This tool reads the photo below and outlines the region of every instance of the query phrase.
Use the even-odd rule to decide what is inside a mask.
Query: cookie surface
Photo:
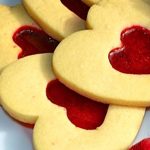
[[[150,23],[149,19],[150,15],[150,4],[145,1],[139,0],[129,1],[131,0],[123,0],[119,2],[114,0],[108,2],[104,0],[97,4],[92,6],[89,11],[87,21],[88,26],[89,30],[77,32],[78,33],[73,34],[61,42],[55,51],[53,59],[53,65],[54,71],[59,80],[67,86],[83,95],[101,102],[114,104],[136,106],[149,106],[150,102],[149,98],[150,96],[149,89],[149,85],[150,75],[146,74],[129,74],[123,73],[113,68],[110,63],[108,57],[111,50],[122,45],[120,39],[121,33],[124,29],[135,25],[140,26],[144,28],[150,29]]]
[[[19,28],[24,25],[28,25],[37,26],[33,20],[28,16],[24,9],[21,5],[18,5],[13,7],[9,7],[1,5],[0,8],[0,17],[1,19],[0,24],[1,28],[0,37],[0,70],[7,65],[12,62],[16,60],[17,60],[19,52],[21,51],[21,48],[16,44],[15,43],[12,38],[15,31]]]
[[[5,109],[10,115],[19,120],[28,123],[35,123],[34,132],[33,139],[34,137],[34,145],[36,150],[44,150],[51,149],[55,150],[62,149],[66,149],[70,150],[75,149],[87,149],[91,150],[105,149],[109,150],[124,149],[128,148],[134,139],[138,131],[142,121],[144,115],[145,109],[143,108],[138,108],[126,107],[110,105],[104,121],[101,126],[94,130],[85,130],[74,126],[68,119],[66,115],[65,109],[54,104],[49,101],[46,96],[46,89],[47,83],[55,78],[51,66],[51,62],[52,54],[40,54],[38,55],[30,56],[17,61],[11,64],[6,68],[2,72],[0,80],[0,92],[2,104]]]
[[[55,38],[58,40],[62,40],[65,37],[74,32],[85,28],[85,21],[80,18],[63,5],[60,0],[54,0],[56,1],[50,0],[41,0],[35,1],[37,0],[32,1],[28,0],[24,0],[23,3],[28,12],[38,23],[43,29],[43,30],[49,34],[49,33]],[[34,6],[33,4],[34,2]]]

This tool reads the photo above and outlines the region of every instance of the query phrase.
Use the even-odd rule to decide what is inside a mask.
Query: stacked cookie
[[[107,1],[105,0],[100,1],[96,0],[84,0],[84,2],[90,6],[90,9],[81,2],[80,2],[84,9],[79,15],[83,13],[89,9],[86,21],[72,12],[71,2],[65,1],[66,6],[59,0],[40,0],[36,1],[24,0],[23,2],[25,9],[21,5],[11,8],[4,6],[0,6],[0,11],[1,19],[7,16],[7,20],[3,19],[1,25],[2,31],[0,34],[2,41],[0,45],[1,54],[0,57],[1,64],[0,89],[1,105],[11,116],[20,121],[27,123],[34,124],[33,142],[35,150],[59,150],[77,150],[100,150],[115,150],[128,149],[136,136],[142,122],[146,107],[150,105],[148,87],[149,76],[146,72],[142,72],[143,66],[140,66],[142,60],[144,66],[150,58],[147,51],[149,47],[149,16],[150,4],[142,0],[123,0],[119,2],[114,0]],[[130,70],[140,70],[140,72],[136,71],[130,72]],[[119,68],[126,69],[126,73]],[[136,59],[133,59],[136,55]]]

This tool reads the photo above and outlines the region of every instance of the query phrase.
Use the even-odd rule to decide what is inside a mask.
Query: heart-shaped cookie
[[[87,23],[89,30],[81,31],[73,34],[68,37],[62,41],[56,49],[54,53],[53,61],[53,65],[54,71],[59,80],[67,86],[83,95],[101,102],[115,104],[133,106],[149,106],[150,102],[149,98],[150,96],[149,87],[150,75],[137,75],[122,73],[112,67],[109,60],[109,54],[111,50],[121,45],[120,36],[124,29],[132,27],[135,25],[144,28],[150,29],[150,4],[145,1],[141,0],[136,0],[132,1],[128,0],[117,1],[113,0],[108,2],[105,0],[103,0],[98,3],[90,8],[87,19]],[[140,62],[142,60],[135,60]],[[146,32],[142,33],[146,35]]]
[[[64,108],[52,103],[47,97],[46,90],[49,82],[53,82],[55,78],[51,66],[51,62],[52,54],[39,54],[20,59],[7,67],[2,71],[0,81],[0,92],[2,104],[5,109],[10,115],[19,120],[28,123],[35,123],[33,138],[34,144],[34,148],[37,150],[45,150],[49,149],[58,150],[58,149],[65,150],[80,150],[87,149],[94,150],[105,149],[110,150],[123,149],[127,149],[130,145],[134,139],[138,131],[143,118],[145,109],[143,108],[136,108],[110,105],[107,112],[105,119],[102,125],[92,130],[87,130],[79,128],[70,122],[67,116],[66,112]],[[63,96],[62,91],[58,90],[55,90],[55,96],[51,94],[52,98],[60,97],[60,94]],[[72,103],[66,107],[74,107]],[[52,86],[52,90],[54,90],[54,86]],[[61,106],[60,102],[56,102]],[[67,102],[71,99],[66,99]],[[76,116],[75,113],[71,115]],[[83,120],[86,118],[82,116]],[[82,112],[82,109],[79,110]],[[70,90],[66,90],[67,92]]]

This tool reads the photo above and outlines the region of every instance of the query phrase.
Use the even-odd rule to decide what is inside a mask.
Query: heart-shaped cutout
[[[43,31],[42,30],[35,27],[29,26],[22,26],[14,33],[13,38],[14,42],[23,49],[22,50],[17,57],[20,58],[31,55],[35,54],[46,53],[53,53],[56,47],[59,43],[59,42],[48,35]]]
[[[150,74],[150,30],[140,26],[133,26],[131,27],[126,29],[122,31],[121,36],[121,38],[122,46],[118,48],[113,49],[109,54],[109,60],[113,68],[121,72],[131,74]]]
[[[95,129],[100,126],[103,122],[105,118],[107,112],[108,106],[109,105],[101,103],[94,101],[93,101],[85,97],[80,95],[66,87],[57,80],[52,80],[47,86],[46,93],[49,100],[53,103],[58,105],[59,106],[65,107],[67,111],[67,115],[69,119],[75,126],[85,129]]]

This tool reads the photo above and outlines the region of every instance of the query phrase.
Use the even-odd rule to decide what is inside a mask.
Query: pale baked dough
[[[35,129],[34,127],[33,137],[34,145],[36,150],[60,150],[100,150],[98,149],[107,150],[116,150],[127,149],[130,145],[134,139],[138,131],[142,121],[144,115],[145,109],[143,108],[135,108],[125,107],[110,105],[108,109],[104,123],[100,127],[95,130],[86,130],[75,127],[68,119],[64,108],[63,108],[51,103],[46,96],[46,88],[49,81],[55,79],[51,66],[51,62],[52,54],[38,54],[21,59],[15,62],[4,69],[1,75],[0,80],[0,95],[3,106],[8,113],[16,119],[28,123],[35,123]]]
[[[121,1],[113,0],[102,0],[96,5],[94,5],[90,8],[87,19],[87,23],[89,30],[81,31],[73,34],[62,41],[56,49],[54,53],[53,61],[53,65],[54,71],[58,79],[70,88],[90,98],[104,103],[134,106],[150,106],[150,91],[149,93],[150,85],[150,75],[135,75],[125,74],[113,69],[109,61],[108,56],[109,53],[112,49],[120,46],[120,35],[122,30],[128,27],[135,25],[139,25],[150,29],[150,5],[147,1],[141,0],[119,0]]]
[[[33,19],[35,19],[38,24],[42,27],[44,31],[51,35],[55,38],[60,41],[61,40],[72,33],[76,31],[81,30],[85,28],[85,21],[80,18],[66,7],[62,4],[60,0],[31,0],[23,0],[23,3],[26,9]]]
[[[0,24],[0,70],[7,65],[12,62],[16,60],[17,60],[18,56],[19,52],[20,54],[21,48],[17,45],[16,45],[12,38],[15,31],[22,26],[27,25],[37,26],[33,20],[28,16],[24,9],[21,5],[18,5],[14,7],[9,7],[1,5],[0,6],[0,19],[1,17]]]

